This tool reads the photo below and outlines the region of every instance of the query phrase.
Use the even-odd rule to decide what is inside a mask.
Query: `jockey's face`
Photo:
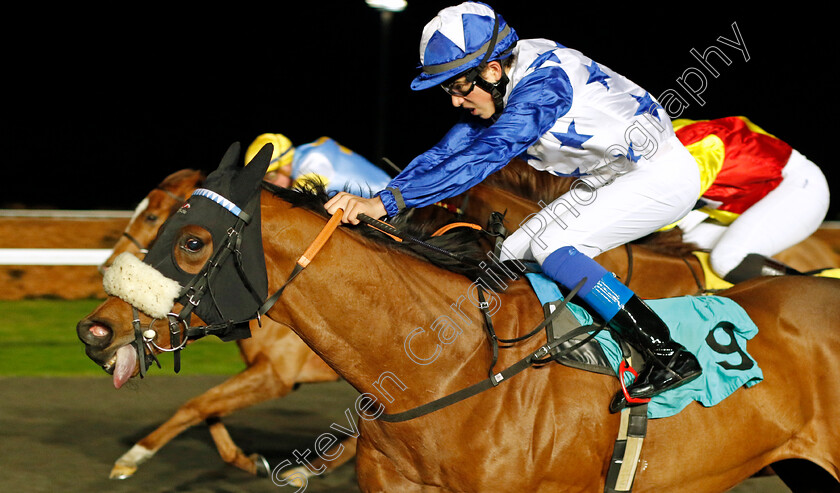
[[[290,177],[291,171],[291,164],[288,165],[267,173],[264,178],[265,181],[272,183],[282,188],[288,188],[293,183]]]
[[[461,107],[468,111],[473,115],[485,119],[489,119],[495,114],[496,108],[491,94],[482,89],[476,85],[470,88],[470,83],[466,82],[466,77],[462,77],[449,84],[457,91],[446,91],[450,94],[452,106]],[[501,65],[496,61],[492,61],[488,65],[481,76],[485,80],[492,83],[500,81],[502,70]],[[461,96],[455,94],[459,93],[467,93]]]

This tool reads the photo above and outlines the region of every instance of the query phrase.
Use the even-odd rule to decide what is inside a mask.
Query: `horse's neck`
[[[491,353],[478,304],[476,284],[462,276],[445,271],[413,257],[372,243],[340,227],[332,236],[315,259],[285,290],[278,305],[268,314],[277,321],[289,323],[305,342],[358,391],[372,393],[385,404],[394,399],[394,409],[403,409],[423,403],[486,377]],[[271,291],[277,289],[291,271],[292,265],[325,224],[324,219],[301,209],[275,210],[263,207],[263,230]],[[495,327],[501,337],[513,337],[537,324],[542,315],[535,297],[523,294],[529,289],[520,281],[506,294],[487,293]],[[294,225],[281,231],[283,222]]]

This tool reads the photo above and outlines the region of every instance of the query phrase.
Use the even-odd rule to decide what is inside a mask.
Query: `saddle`
[[[615,376],[615,371],[601,344],[594,339],[580,334],[569,337],[565,337],[570,331],[581,326],[579,322],[568,306],[562,306],[562,312],[553,319],[549,325],[545,328],[547,343],[551,343],[557,340],[565,340],[549,351],[553,360],[565,366],[606,375]],[[622,342],[621,347],[624,359],[630,358],[634,361],[643,361],[642,356],[632,347]],[[544,315],[547,319],[563,301],[553,301],[543,304]]]
[[[709,258],[710,254],[706,251],[694,251],[692,253],[699,261],[703,271],[706,292],[715,292],[731,288],[733,284],[723,279],[717,275],[711,267]],[[803,272],[802,274],[811,276],[820,277],[840,278],[840,268],[827,267],[827,268],[818,269],[811,271]]]

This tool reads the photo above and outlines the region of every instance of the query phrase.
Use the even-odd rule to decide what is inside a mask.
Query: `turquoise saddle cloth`
[[[655,396],[648,405],[648,418],[661,418],[675,415],[693,401],[697,401],[706,407],[715,405],[741,387],[750,387],[763,380],[763,373],[754,360],[746,351],[746,342],[758,333],[758,328],[741,307],[731,299],[715,296],[686,296],[645,301],[660,316],[670,329],[672,338],[697,357],[703,370],[702,375],[693,381]],[[564,299],[557,284],[542,273],[527,273],[527,277],[542,304]],[[595,337],[602,347],[617,375],[622,356],[620,348],[608,331],[602,330]],[[580,306],[569,302],[568,306],[582,326],[593,322],[591,315]],[[626,372],[625,377],[628,383],[632,381],[632,374]]]

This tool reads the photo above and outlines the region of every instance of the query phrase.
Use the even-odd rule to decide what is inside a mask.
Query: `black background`
[[[419,38],[425,23],[450,2],[410,0],[407,10],[394,14],[384,37],[381,16],[361,0],[335,2],[275,2],[263,8],[232,7],[184,9],[138,7],[78,8],[34,8],[5,18],[2,39],[3,106],[0,121],[3,147],[0,208],[131,209],[167,174],[185,167],[213,170],[231,142],[240,141],[245,148],[259,133],[279,131],[301,145],[326,134],[378,164],[382,154],[401,166],[437,142],[458,116],[441,90],[411,91],[408,84],[417,72]],[[839,174],[833,167],[836,134],[837,32],[828,12],[787,3],[788,12],[765,5],[734,8],[726,4],[676,4],[654,9],[631,3],[591,2],[581,7],[569,2],[522,2],[493,3],[522,38],[546,37],[578,50],[638,83],[656,97],[671,88],[688,97],[677,81],[686,69],[701,67],[689,52],[719,45],[733,62],[727,66],[712,56],[719,77],[708,76],[703,106],[690,99],[682,117],[697,119],[742,115],[784,140],[821,166],[833,189]],[[719,36],[735,40],[732,23],[736,22],[751,59],[717,41]],[[836,199],[827,219],[838,219]]]

